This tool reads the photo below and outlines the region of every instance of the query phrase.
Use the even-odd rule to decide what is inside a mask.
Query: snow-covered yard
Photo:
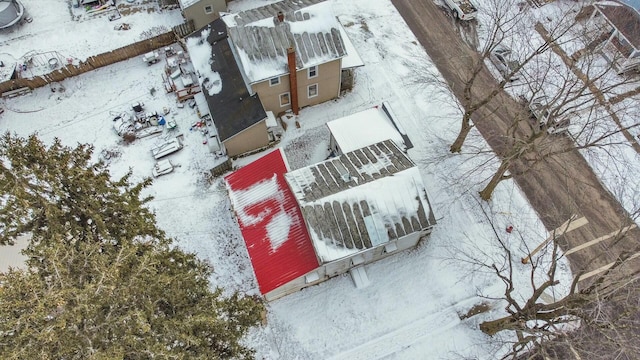
[[[268,325],[252,332],[247,342],[256,349],[258,359],[395,359],[471,357],[491,360],[500,347],[478,330],[478,322],[503,315],[502,304],[495,303],[491,311],[461,321],[460,316],[485,300],[481,296],[500,297],[504,285],[494,276],[462,260],[471,255],[488,263],[502,261],[490,223],[506,239],[514,257],[516,276],[523,297],[527,296],[529,267],[518,260],[548,236],[543,226],[515,184],[509,180],[500,184],[491,203],[480,203],[477,194],[492,168],[471,177],[468,172],[486,159],[449,154],[447,150],[458,131],[460,112],[452,95],[435,84],[421,83],[425,73],[435,73],[435,68],[389,0],[333,0],[333,8],[366,65],[356,71],[355,89],[340,99],[302,110],[298,118],[302,128],[289,127],[280,144],[295,168],[325,159],[328,139],[325,122],[378,105],[387,100],[415,146],[408,154],[420,166],[438,222],[429,240],[420,247],[367,266],[371,286],[357,290],[348,276],[339,277],[268,304]],[[169,158],[180,166],[172,173],[156,180],[148,192],[156,197],[151,203],[160,225],[185,250],[194,252],[213,266],[212,285],[256,295],[258,289],[240,232],[230,210],[230,204],[222,179],[206,181],[206,172],[218,161],[203,143],[204,135],[191,127],[198,119],[194,108],[177,108],[174,95],[162,92],[161,65],[148,66],[136,58],[68,80],[55,86],[35,90],[32,94],[5,101],[6,112],[0,117],[0,130],[26,135],[37,132],[45,142],[57,137],[69,146],[88,142],[95,146],[97,160],[104,151],[116,155],[107,160],[116,178],[132,168],[135,181],[150,176],[154,161],[149,150],[160,138],[144,138],[125,146],[112,130],[112,118],[138,101],[154,112],[170,106],[169,118],[175,120],[186,146]],[[56,49],[80,58],[121,46],[136,39],[123,40],[120,33],[109,28],[91,41],[77,27],[47,44],[40,35],[46,30],[35,26],[52,15],[36,13],[36,0],[24,1],[35,21],[21,29],[19,47],[11,48],[16,57],[31,50],[46,51]],[[235,0],[231,11],[268,3],[260,0]],[[570,275],[566,262],[561,262],[560,290],[569,284]],[[177,23],[175,12],[143,15],[168,17],[162,24]],[[471,139],[476,147],[488,149],[478,134]],[[234,166],[242,166],[261,154],[237,160]],[[14,44],[7,34],[0,34],[0,42]],[[515,231],[508,235],[503,229],[513,224]],[[85,23],[90,24],[108,19],[94,19]]]

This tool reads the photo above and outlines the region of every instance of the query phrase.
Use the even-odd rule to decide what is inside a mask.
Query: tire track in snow
[[[477,297],[472,297],[445,308],[436,313],[416,320],[406,325],[356,347],[330,357],[329,360],[369,360],[380,359],[399,352],[410,347],[435,333],[441,333],[462,323],[456,310],[458,308],[465,308],[482,300]]]

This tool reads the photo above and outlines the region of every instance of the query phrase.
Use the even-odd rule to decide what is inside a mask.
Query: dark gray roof
[[[288,73],[287,58],[287,49],[293,47],[296,51],[296,69],[301,69],[335,60],[346,56],[346,48],[340,32],[340,25],[335,17],[331,14],[330,4],[323,1],[313,0],[290,1],[286,0],[259,8],[232,15],[225,20],[229,26],[229,35],[238,53],[248,79],[252,83]],[[283,11],[284,21],[280,22],[277,17],[279,11]]]
[[[434,225],[435,221],[418,168],[390,139],[316,164],[287,173],[285,177],[299,203],[319,256],[324,262],[331,261],[343,256],[345,251],[355,252],[385,243],[412,233],[425,231]]]
[[[222,90],[217,94],[209,95],[208,91],[203,91],[206,100],[221,141],[226,140],[266,118],[265,110],[257,94],[250,96],[241,73],[233,55],[227,36],[225,23],[218,19],[207,26],[211,28],[207,40],[212,46],[211,68],[221,76]],[[198,38],[202,31],[197,31],[188,38],[194,37]]]

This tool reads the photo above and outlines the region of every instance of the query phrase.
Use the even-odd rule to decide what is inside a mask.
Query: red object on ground
[[[319,264],[299,207],[294,196],[285,180],[284,175],[288,170],[280,149],[277,149],[240,169],[225,177],[229,193],[260,289],[263,295],[285,284],[318,268]]]
[[[512,233],[513,229],[513,226],[509,225],[506,229],[507,234],[508,233]]]

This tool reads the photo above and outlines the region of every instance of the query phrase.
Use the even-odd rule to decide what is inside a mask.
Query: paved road
[[[521,176],[516,176],[515,180],[523,191],[549,231],[558,227],[574,213],[588,218],[589,224],[571,232],[559,240],[561,247],[566,250],[576,247],[620,229],[630,223],[629,216],[614,197],[603,187],[583,157],[576,151],[571,151],[547,161],[537,163],[534,169]],[[391,0],[448,83],[456,97],[462,99],[465,78],[469,74],[471,61],[478,55],[462,39],[452,18],[431,0]],[[522,105],[502,91],[498,96],[486,106],[477,111],[473,119],[478,129],[494,151],[499,152],[502,143],[501,138],[515,116],[523,111]],[[633,229],[618,241],[604,240],[568,255],[574,275],[581,271],[592,271],[613,262],[622,251],[635,249],[639,245],[640,231]],[[496,81],[485,67],[472,91],[479,98],[496,86]],[[511,169],[514,174],[527,167],[521,162],[516,162]],[[555,141],[564,142],[566,146],[571,146],[567,137],[558,137]],[[633,266],[640,269],[640,261],[634,261]]]

